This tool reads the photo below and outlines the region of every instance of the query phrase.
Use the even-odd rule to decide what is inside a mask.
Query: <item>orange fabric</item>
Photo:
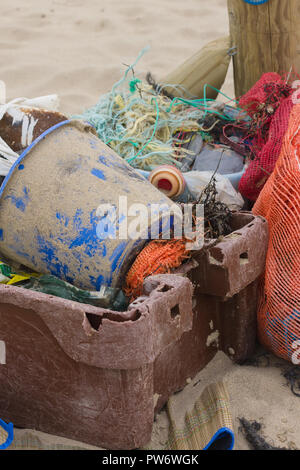
[[[182,240],[151,240],[138,256],[127,274],[126,279],[125,294],[133,300],[142,294],[143,281],[148,276],[156,274],[163,274],[169,272],[173,268],[179,267],[182,263],[184,259],[188,257],[188,252],[186,249],[186,241]]]
[[[263,216],[267,219],[270,231],[265,273],[264,284],[260,298],[260,302],[258,314],[258,332],[261,342],[279,356],[295,363],[297,344],[300,339],[300,105],[295,105],[291,112],[288,128],[284,137],[281,152],[273,172],[263,189],[253,209],[254,214]]]

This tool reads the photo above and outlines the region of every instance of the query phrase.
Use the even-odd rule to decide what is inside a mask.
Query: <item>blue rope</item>
[[[252,5],[260,5],[268,2],[270,0],[244,0],[244,2]]]

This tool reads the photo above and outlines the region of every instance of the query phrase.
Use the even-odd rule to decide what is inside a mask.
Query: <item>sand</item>
[[[228,26],[226,0],[212,0],[205,2],[198,0],[150,0],[128,0],[124,2],[120,0],[25,0],[1,0],[0,58],[1,62],[1,79],[6,82],[8,99],[21,96],[32,97],[56,92],[61,97],[61,111],[67,113],[77,113],[96,103],[100,95],[110,90],[113,85],[125,71],[125,64],[133,63],[139,52],[146,46],[150,46],[149,52],[145,55],[136,68],[136,74],[143,76],[150,70],[157,79],[163,76],[198,50],[209,41],[228,34]],[[226,91],[233,95],[231,73],[226,84]]]
[[[299,411],[300,397],[295,396],[291,391],[286,380],[282,374],[293,365],[266,352],[259,346],[253,361],[254,365],[242,365],[233,364],[229,358],[222,352],[218,352],[214,358],[185,388],[180,394],[180,402],[188,410],[192,409],[195,402],[207,385],[214,382],[223,381],[229,393],[235,438],[234,450],[253,450],[240,429],[240,423],[239,418],[245,418],[250,421],[256,421],[262,424],[261,436],[271,445],[280,448],[284,447],[291,450],[300,449],[300,415]],[[148,446],[153,449],[161,449],[166,441],[168,433],[168,417],[164,410],[158,416],[154,424],[151,442]]]
[[[199,49],[209,41],[228,34],[226,0],[211,0],[207,2],[196,0],[126,0],[29,0],[1,0],[0,56],[1,62],[1,79],[7,83],[8,100],[19,96],[32,97],[56,92],[61,100],[60,110],[65,113],[79,113],[97,102],[99,96],[108,91],[124,72],[126,64],[132,63],[143,48],[149,44],[150,49],[135,69],[138,76],[143,76],[150,70],[157,80]],[[190,383],[181,394],[186,408],[192,407],[196,394],[200,394],[205,385],[217,380],[224,380],[230,394],[236,437],[236,449],[248,449],[249,445],[238,430],[238,417],[245,417],[250,420],[256,419],[262,422],[265,438],[274,445],[300,449],[300,439],[299,398],[294,396],[286,384],[281,371],[289,365],[272,357],[273,365],[266,367],[236,366],[222,353],[218,353],[214,361],[194,379],[193,384],[200,380],[196,388]],[[161,448],[166,439],[168,426],[166,414],[162,412],[157,418],[154,424],[152,441],[149,445],[153,448]],[[232,67],[230,68],[223,91],[233,97]],[[43,442],[48,443],[48,448],[53,448],[57,439],[46,437]],[[26,431],[17,431],[16,437],[20,436]]]

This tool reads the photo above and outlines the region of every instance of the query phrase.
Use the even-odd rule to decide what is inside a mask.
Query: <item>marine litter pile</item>
[[[246,211],[266,218],[269,224],[270,236],[265,277],[262,281],[258,317],[260,341],[278,356],[294,362],[300,335],[299,175],[300,171],[299,150],[300,105],[296,104],[292,78],[272,73],[265,74],[238,102],[227,97],[227,103],[206,97],[209,84],[204,87],[203,98],[196,98],[183,88],[168,84],[157,84],[151,73],[143,80],[135,75],[135,64],[127,68],[122,78],[93,107],[70,119],[59,112],[57,98],[51,95],[33,100],[15,100],[0,107],[0,174],[3,178],[0,195],[4,206],[8,203],[24,217],[35,189],[42,185],[22,184],[21,193],[11,183],[11,177],[20,182],[30,167],[30,157],[42,145],[45,168],[39,167],[41,176],[54,177],[53,194],[47,195],[44,190],[45,180],[37,201],[38,212],[41,201],[49,204],[56,225],[50,224],[49,237],[44,237],[45,214],[38,214],[41,224],[34,227],[32,236],[15,231],[12,242],[6,243],[7,231],[0,219],[0,283],[106,309],[103,318],[121,318],[120,323],[125,321],[117,312],[131,312],[144,297],[147,277],[167,273],[176,274],[195,258],[200,263],[205,250],[219,245],[236,230],[232,221],[236,212]],[[101,234],[110,226],[111,214],[98,212],[96,201],[115,203],[119,193],[142,203],[148,208],[154,202],[163,202],[184,216],[187,205],[191,207],[193,234],[177,237],[170,219],[170,237],[164,238],[163,216],[159,214],[159,232],[153,237],[141,237],[130,243],[113,236],[102,239]],[[211,299],[206,304],[196,300],[197,308],[219,309],[219,304],[240,293],[225,286],[223,290],[205,295]],[[260,424],[243,418],[241,424],[248,439],[264,447],[269,445],[259,440]],[[66,159],[60,159],[52,148],[44,154],[48,141],[55,147],[59,141],[66,152]],[[238,258],[237,272],[248,263],[248,252],[244,251]],[[204,243],[196,250],[191,249],[189,244],[202,234]],[[64,190],[69,184],[71,196],[64,213]],[[222,252],[211,262],[216,269],[223,263]],[[228,264],[221,274],[230,285],[228,271],[236,269]],[[212,343],[219,341],[219,330],[211,332]],[[119,231],[124,214],[119,213],[115,220]],[[200,218],[196,208],[204,205],[204,212]],[[77,268],[76,280],[72,277],[74,260]],[[91,315],[91,326],[101,320]],[[298,378],[293,370],[293,385],[298,385]],[[142,235],[150,233],[151,226],[147,225]],[[231,311],[240,309],[240,299]],[[5,254],[16,249],[11,258]],[[245,288],[252,288],[253,278]],[[56,157],[58,171],[53,163]],[[207,337],[206,348],[211,346]]]
[[[265,74],[239,102],[230,99],[225,103],[206,97],[209,84],[204,87],[202,99],[195,98],[181,87],[177,97],[166,91],[169,85],[158,85],[150,73],[144,81],[135,75],[136,62],[127,68],[123,77],[113,86],[110,92],[100,97],[98,103],[75,118],[91,125],[99,138],[106,146],[116,152],[145,182],[149,182],[183,210],[186,203],[204,204],[204,240],[217,242],[232,231],[230,222],[232,211],[251,209],[270,178],[276,186],[280,177],[272,173],[285,142],[286,131],[291,126],[290,115],[296,123],[298,106],[293,103],[294,90],[291,77],[282,77],[274,73]],[[50,269],[41,274],[32,273],[33,263],[21,265],[3,257],[1,282],[60,296],[68,299],[116,310],[124,310],[132,300],[141,295],[144,278],[154,274],[169,273],[194,255],[186,246],[187,238],[164,240],[159,233],[155,240],[148,241],[123,277],[123,285],[111,285],[107,279],[99,283],[94,291],[74,285],[66,275],[57,276],[57,270]],[[0,130],[2,136],[0,165],[3,178],[8,174],[22,152],[51,125],[62,125],[68,118],[57,111],[58,104],[54,96],[33,100],[15,100],[2,107]],[[297,299],[290,312],[294,338],[296,338],[300,311]],[[270,328],[281,330],[276,319],[266,319],[264,314],[264,332]],[[255,214],[265,214],[261,197],[254,207]],[[299,286],[297,280],[293,288],[296,293],[289,298],[299,299]],[[294,267],[294,279],[300,279],[295,275],[299,267],[299,249]],[[290,357],[293,350],[279,353]],[[197,216],[193,212],[193,222],[196,229]],[[294,209],[289,209],[292,218]],[[176,85],[172,85],[172,91],[176,90]],[[101,172],[94,173],[101,178]],[[287,263],[286,258],[280,262]],[[27,132],[24,138],[24,127]],[[23,202],[19,203],[21,210]],[[269,338],[266,343],[270,346]]]
[[[204,204],[205,210],[204,215],[205,221],[204,238],[217,240],[231,232],[230,220],[232,210],[250,209],[275,166],[292,103],[290,98],[293,90],[290,84],[276,74],[266,74],[238,103],[228,98],[228,104],[205,98],[209,85],[204,87],[204,98],[196,99],[180,87],[179,98],[165,91],[169,84],[158,85],[149,73],[146,82],[135,76],[134,68],[137,62],[128,67],[122,78],[113,86],[111,91],[100,98],[97,104],[77,117],[93,126],[99,138],[144,177],[183,208],[185,203]],[[143,279],[152,274],[169,272],[191,256],[185,248],[186,240],[151,240],[139,256],[127,275],[125,284],[114,290],[114,296],[122,296],[122,289],[131,300],[133,291],[140,293]],[[12,124],[13,114],[24,112],[19,118],[19,128],[30,113],[29,119],[36,118],[40,125],[40,133],[44,132],[43,115],[46,111],[34,107],[24,110],[31,102],[23,104],[17,101],[3,108],[1,130],[6,146],[10,145],[11,153],[5,147],[0,162],[6,175],[10,164],[24,149],[23,136],[18,136],[18,126]],[[11,271],[9,282],[5,275],[1,281],[62,296],[70,299],[97,305],[109,306],[96,292],[82,293],[75,287],[62,284],[66,279],[55,282],[50,269],[46,276],[24,277],[16,276],[16,269]],[[102,285],[102,290],[109,299],[111,308],[123,308],[126,303],[125,297],[119,302],[113,302],[109,285]],[[61,122],[67,118],[57,112],[57,104],[49,112],[52,118],[50,124]],[[10,269],[3,263],[2,272]],[[176,85],[172,85],[172,91],[176,90]],[[34,134],[31,140],[39,135]]]
[[[150,84],[135,77],[134,66],[129,66],[120,81],[113,86],[111,92],[101,97],[97,105],[76,117],[93,126],[99,138],[135,169],[146,179],[151,180],[153,170],[167,170],[167,176],[161,177],[159,172],[155,186],[168,196],[175,191],[175,196],[170,196],[181,208],[186,202],[205,204],[205,238],[214,240],[231,232],[230,219],[231,210],[241,209],[245,201],[224,175],[230,174],[233,178],[243,173],[247,154],[243,142],[244,134],[234,128],[237,122],[246,125],[248,118],[239,109],[208,99],[178,98],[168,96],[148,78]],[[55,275],[59,272],[51,269],[42,276],[31,275],[32,263],[26,276],[22,276],[27,267],[16,264],[10,269],[8,260],[3,259],[2,269],[4,273],[2,282],[16,285],[100,306],[108,306],[107,298],[112,309],[122,309],[126,303],[125,297],[117,302],[112,301],[112,289],[115,296],[122,296],[122,287],[128,298],[132,298],[132,289],[128,283],[131,278],[134,285],[139,277],[139,292],[144,278],[151,274],[169,272],[191,256],[185,248],[186,240],[157,242],[153,240],[145,247],[147,259],[153,259],[145,273],[133,274],[140,262],[139,258],[128,275],[125,284],[115,289],[108,284],[101,285],[102,293],[92,292],[85,294],[68,284],[62,285],[67,279],[63,278],[55,284]],[[47,129],[45,122],[51,126],[64,122],[67,118],[58,112],[58,101],[52,96],[34,100],[14,100],[3,107],[0,128],[3,137],[1,163],[3,178],[25,148]],[[224,144],[223,128],[228,129],[228,135]],[[24,125],[27,124],[27,133],[24,139]],[[168,179],[174,169],[173,179]],[[173,190],[177,183],[179,190]],[[42,108],[47,105],[47,112]]]

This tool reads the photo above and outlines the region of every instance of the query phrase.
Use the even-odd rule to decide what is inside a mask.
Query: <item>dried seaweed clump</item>
[[[231,213],[229,207],[225,204],[221,202],[216,200],[218,193],[216,187],[216,180],[214,176],[213,176],[208,184],[202,192],[199,199],[198,203],[204,204],[205,228],[205,238],[212,239],[218,238],[221,236],[225,236],[231,233],[232,230],[230,225]]]
[[[300,398],[300,370],[299,366],[294,366],[283,372],[283,375],[286,379],[291,388],[292,393],[296,396]]]
[[[239,418],[240,423],[241,425],[240,429],[249,443],[253,450],[289,450],[286,448],[276,447],[271,445],[264,439],[260,433],[262,426],[259,422],[255,421],[251,422],[244,418]]]

